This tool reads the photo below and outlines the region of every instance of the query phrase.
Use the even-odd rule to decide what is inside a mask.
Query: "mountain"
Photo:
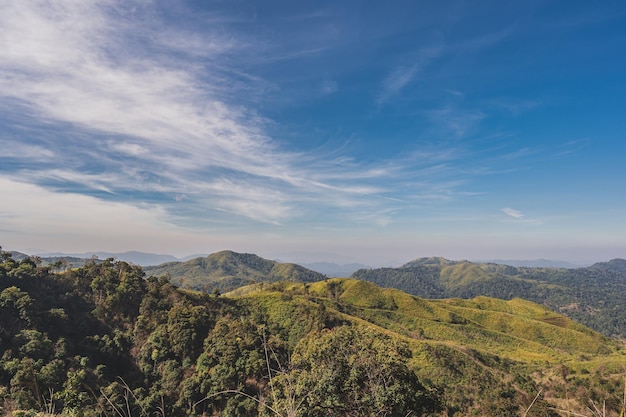
[[[419,258],[409,262],[401,267],[406,268],[417,267],[425,265],[438,265],[442,266],[449,265],[454,265],[468,261],[454,261],[446,259],[442,257],[427,257],[423,258]]]
[[[214,290],[227,291],[253,282],[264,281],[274,282],[284,280],[304,282],[312,282],[327,278],[321,274],[292,263],[281,263],[265,259],[253,254],[244,254],[231,251],[222,251],[205,257],[200,257],[184,262],[171,262],[145,268],[146,274],[158,276],[163,275],[169,276],[172,281],[182,287],[208,292]]]
[[[584,268],[533,268],[487,263],[476,263],[465,261],[449,261],[442,258],[419,258],[398,268],[363,269],[353,273],[352,278],[370,281],[384,287],[396,288],[421,297],[432,298],[447,298],[451,297],[468,298],[479,296],[488,296],[503,299],[522,298],[543,304],[607,335],[621,337],[626,337],[626,306],[623,301],[626,297],[626,273],[622,272],[623,260],[617,260]]]
[[[53,254],[50,256],[32,256],[43,266],[50,266],[54,269],[66,269],[72,267],[78,267],[83,266],[92,260],[90,258],[80,257],[74,257],[66,255],[52,256]],[[12,258],[16,260],[22,260],[31,257],[31,255],[16,251],[9,251]]]
[[[516,415],[558,417],[564,409],[568,415],[587,415],[590,405],[606,401],[607,416],[617,416],[622,407],[624,346],[541,305],[520,299],[503,300],[486,297],[429,300],[357,279],[329,279],[313,282],[259,282],[220,296],[177,288],[168,279],[145,275],[142,268],[122,261],[105,260],[55,274],[27,259],[20,261],[4,258],[0,262],[0,386],[2,415],[162,415],[199,417],[203,415],[252,417],[274,415],[313,417],[333,415],[417,415],[431,417],[479,415],[489,417]],[[260,257],[226,252],[208,256],[222,268],[252,266],[254,271],[274,269]],[[449,271],[450,283],[458,278]]]
[[[617,258],[618,259],[613,259],[607,262],[596,263],[589,267],[591,269],[598,269],[608,271],[616,272],[626,274],[626,260]]]
[[[575,268],[583,266],[587,266],[582,264],[576,264],[569,262],[565,261],[544,259],[524,260],[519,260],[496,259],[492,260],[477,261],[480,263],[493,263],[513,266],[520,267],[541,267],[564,268]]]
[[[179,261],[179,259],[171,255],[158,254],[135,251],[129,251],[127,252],[116,253],[110,252],[89,252],[69,254],[61,253],[51,253],[38,255],[44,259],[47,258],[53,257],[60,258],[65,258],[69,257],[76,258],[89,259],[95,257],[102,259],[112,258],[142,266],[155,265],[167,262]]]
[[[26,254],[21,252],[15,251],[10,251],[9,253],[11,254],[12,258],[17,260],[21,260],[28,257],[29,255]]]

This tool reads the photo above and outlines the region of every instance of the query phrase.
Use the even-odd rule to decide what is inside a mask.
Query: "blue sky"
[[[582,263],[626,256],[626,3],[619,1],[476,1],[296,2],[290,1],[56,0],[0,1],[0,246],[31,253],[135,250],[182,255],[230,249],[283,260],[357,262],[378,266],[399,264],[421,256],[443,256],[454,259],[559,259]]]

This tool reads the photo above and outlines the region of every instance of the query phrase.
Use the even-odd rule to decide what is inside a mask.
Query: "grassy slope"
[[[349,310],[373,323],[394,329],[398,333],[418,339],[443,341],[482,350],[497,349],[499,354],[517,360],[526,358],[520,353],[529,353],[528,357],[549,361],[557,359],[561,361],[565,355],[573,356],[584,353],[605,354],[610,351],[607,347],[608,339],[575,322],[540,305],[519,299],[507,301],[484,297],[467,300],[455,299],[427,300],[412,296],[395,289],[383,289],[365,281],[351,280],[331,280],[312,284],[309,291],[322,295],[327,292],[329,282],[340,285],[338,301],[346,305]]]
[[[472,263],[464,261],[454,262],[436,258],[425,258],[410,262],[399,268],[385,268],[370,270],[361,270],[354,273],[351,277],[373,282],[380,286],[396,288],[426,298],[448,298],[452,297],[471,298],[481,295],[504,299],[523,298],[543,304],[607,335],[622,337],[626,336],[626,305],[622,302],[626,294],[626,275],[618,269],[621,263],[615,260],[605,265],[601,264],[588,268],[569,269],[561,268],[518,268],[504,265]]]
[[[555,401],[562,397],[567,381],[561,374],[565,368],[570,378],[588,379],[588,374],[601,371],[620,373],[625,357],[620,344],[538,304],[520,299],[506,301],[485,297],[478,297],[470,300],[454,299],[425,300],[394,289],[383,289],[369,282],[351,279],[332,279],[308,284],[283,283],[242,288],[225,296],[248,300],[273,314],[278,324],[291,316],[290,327],[297,323],[297,308],[293,305],[323,305],[326,311],[337,315],[347,322],[368,326],[408,341],[413,352],[413,367],[420,377],[436,386],[443,386],[452,409],[466,399],[484,398],[486,390],[502,391],[503,384],[510,384],[514,391],[522,392],[531,398],[538,389],[545,389],[546,396]]]

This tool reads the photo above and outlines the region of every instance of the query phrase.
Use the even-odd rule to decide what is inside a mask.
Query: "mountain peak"
[[[401,268],[407,268],[419,266],[430,265],[439,265],[437,266],[453,265],[466,262],[468,261],[454,261],[441,257],[425,257],[421,258],[418,258],[403,265]]]
[[[588,268],[599,269],[622,273],[626,273],[626,259],[616,258],[606,262],[599,262],[594,264]]]
[[[325,279],[324,275],[295,264],[281,263],[263,258],[257,255],[248,253],[240,253],[229,250],[225,250],[202,257],[198,257],[185,262],[172,262],[152,267],[145,268],[146,272],[153,275],[169,275],[174,282],[179,282],[182,287],[203,290],[207,290],[211,288],[226,291],[252,282],[275,281],[289,281],[310,282]]]

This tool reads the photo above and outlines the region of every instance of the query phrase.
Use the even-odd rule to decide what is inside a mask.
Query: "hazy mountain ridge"
[[[103,259],[112,258],[123,261],[142,266],[156,265],[168,262],[176,262],[182,260],[172,255],[149,253],[137,251],[118,252],[120,253],[99,251],[97,252],[88,252],[67,254],[65,253],[50,253],[38,255],[43,259],[50,258],[65,258],[69,257],[73,258],[88,259],[95,257],[102,260]]]
[[[501,259],[479,260],[473,261],[479,263],[491,263],[507,265],[518,267],[539,267],[562,268],[578,268],[590,265],[582,263],[580,264],[566,261],[546,259],[541,258],[539,259],[530,259],[526,260],[514,259]]]
[[[196,254],[179,257],[172,255],[136,251],[116,252],[97,251],[93,252],[71,253],[56,252],[46,253],[39,253],[35,255],[40,257],[44,262],[48,262],[48,258],[71,258],[89,260],[95,256],[99,259],[112,258],[142,266],[157,266],[164,263],[173,262],[183,262],[200,257],[206,257],[208,254]],[[343,263],[323,261],[324,255],[332,256],[328,254],[318,254],[319,261],[288,261],[276,260],[282,263],[294,263],[329,276],[348,276],[359,269],[368,269],[372,267],[357,262]],[[582,265],[565,261],[545,259],[541,258],[528,260],[510,259],[476,260],[471,262],[480,263],[489,263],[522,267],[533,267],[566,268],[570,269],[583,267]],[[20,259],[33,255],[15,251],[11,251],[15,259]],[[417,258],[420,259],[440,259],[449,262],[460,262],[438,257]],[[593,265],[601,265],[608,262],[598,262]],[[303,253],[298,255],[305,257]]]
[[[368,268],[368,266],[360,263],[340,264],[328,262],[316,262],[312,263],[297,263],[306,268],[323,274],[329,277],[348,277],[358,270],[361,269]]]

